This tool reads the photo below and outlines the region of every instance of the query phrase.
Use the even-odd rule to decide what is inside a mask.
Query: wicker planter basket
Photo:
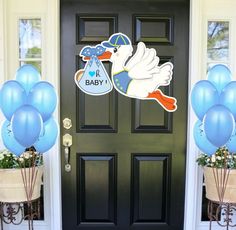
[[[208,167],[204,167],[204,173],[206,189],[206,197],[210,200],[219,202],[220,200],[218,191],[220,191],[222,195],[222,190],[224,191],[225,190],[223,198],[221,201],[228,203],[236,203],[236,169],[227,170],[221,169],[215,169]],[[217,181],[215,178],[217,178],[218,177]],[[215,171],[215,175],[214,177],[214,173]],[[229,177],[228,178],[228,179],[225,178]]]
[[[24,179],[27,179],[27,189],[29,192],[30,188],[30,179],[32,176],[32,172],[34,172],[35,178],[35,183],[31,198],[31,201],[40,197],[40,192],[42,181],[43,170],[43,166],[38,166],[40,167],[22,169],[21,173],[21,169],[0,169],[0,202],[22,202],[27,201],[27,197],[25,187],[22,176],[22,172],[23,172],[24,176]]]

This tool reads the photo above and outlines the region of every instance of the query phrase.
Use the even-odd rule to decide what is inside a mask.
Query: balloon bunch
[[[207,75],[207,80],[201,80],[195,84],[192,90],[191,97],[191,101],[193,109],[195,113],[199,119],[195,124],[193,132],[195,142],[199,149],[208,155],[212,155],[216,151],[218,147],[226,145],[230,152],[236,152],[236,130],[235,126],[236,118],[236,81],[231,81],[231,72],[225,65],[219,64],[210,69]]]
[[[52,116],[57,104],[57,96],[54,87],[49,82],[41,81],[40,73],[31,65],[26,64],[18,69],[15,76],[16,80],[9,80],[3,84],[0,93],[0,107],[6,119],[1,128],[1,133],[3,142],[6,148],[17,155],[20,155],[27,148],[34,146],[37,151],[43,153],[49,150],[55,143],[58,133],[58,127],[57,123]]]

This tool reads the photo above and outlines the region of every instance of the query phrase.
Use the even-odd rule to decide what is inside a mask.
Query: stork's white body
[[[132,57],[133,49],[131,45],[121,45],[117,50],[117,52],[113,53],[110,60],[112,63],[112,76],[113,84],[117,91],[129,97],[141,99],[151,99],[147,98],[149,94],[153,92],[160,86],[164,86],[169,85],[172,78],[172,71],[173,67],[172,63],[168,62],[158,67],[159,62],[159,58],[156,54],[155,49],[151,48],[152,49],[146,48],[145,44],[139,41],[136,52]],[[124,71],[124,70],[128,71],[128,76],[132,79],[130,82],[126,93],[123,93],[114,83],[113,76],[120,72]],[[132,56],[128,63],[126,63],[130,56]]]

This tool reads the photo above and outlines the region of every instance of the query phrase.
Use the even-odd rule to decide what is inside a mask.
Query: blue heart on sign
[[[89,71],[89,75],[92,77],[95,75],[95,71]]]

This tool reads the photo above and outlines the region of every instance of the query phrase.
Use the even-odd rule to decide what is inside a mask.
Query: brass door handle
[[[65,151],[64,149],[65,153],[65,170],[66,172],[70,172],[71,170],[71,166],[69,162],[70,158],[70,147],[65,147]]]
[[[65,170],[66,172],[70,172],[71,171],[70,158],[70,148],[72,145],[72,136],[69,134],[65,134],[63,137],[63,146],[66,148],[64,148],[65,164]]]

